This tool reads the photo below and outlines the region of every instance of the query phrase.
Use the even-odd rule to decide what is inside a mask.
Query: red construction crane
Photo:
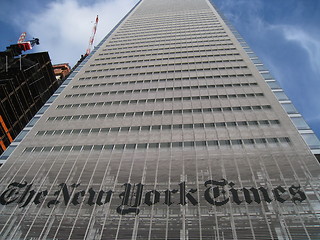
[[[24,51],[31,50],[34,45],[37,44],[37,45],[39,44],[39,40],[38,38],[34,38],[31,40],[29,40],[25,41],[26,35],[28,33],[24,32],[20,35],[20,36],[17,43],[20,49]]]
[[[88,56],[90,53],[93,45],[94,39],[96,32],[98,21],[98,14],[97,16],[92,30],[92,34],[89,40],[89,44],[87,49],[86,52],[85,56]]]
[[[14,56],[17,56],[23,53],[21,52],[24,51],[31,50],[34,45],[39,45],[39,40],[38,38],[34,38],[31,40],[29,40],[25,41],[26,36],[26,32],[23,32],[20,36],[18,41],[17,44],[13,44],[8,47],[7,46],[7,51],[12,51],[12,52]]]

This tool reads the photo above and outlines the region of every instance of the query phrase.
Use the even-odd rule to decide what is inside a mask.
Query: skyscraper
[[[319,193],[319,164],[312,153],[319,150],[319,142],[277,84],[241,38],[228,26],[211,3],[206,0],[142,0],[135,7],[79,66],[68,78],[1,158],[6,161],[0,170],[0,236],[4,239],[220,239],[319,239],[320,198]]]

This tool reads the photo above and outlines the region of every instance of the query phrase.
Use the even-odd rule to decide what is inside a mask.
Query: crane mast
[[[88,56],[90,54],[94,40],[94,39],[96,32],[98,21],[98,15],[97,15],[92,31],[91,38],[90,36],[89,43],[88,48],[87,48],[85,56]]]
[[[20,36],[17,43],[21,43],[25,41],[26,35],[28,33],[24,32],[20,35]]]

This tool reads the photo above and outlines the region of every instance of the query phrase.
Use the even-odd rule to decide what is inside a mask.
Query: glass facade
[[[318,141],[281,89],[247,46],[225,21],[208,0],[142,0],[97,47],[86,60],[82,63],[29,124],[14,144],[0,157],[7,161],[0,169],[0,235],[2,239],[319,239],[320,196],[319,165],[305,141],[319,149]],[[304,139],[297,131],[303,131]]]

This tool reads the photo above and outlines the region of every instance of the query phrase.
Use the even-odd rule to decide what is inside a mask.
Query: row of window
[[[112,47],[104,48],[103,51],[112,51],[124,49],[130,49],[135,48],[133,49],[137,50],[137,48],[147,48],[148,46],[148,50],[158,50],[177,49],[189,48],[204,47],[216,47],[229,46],[234,44],[231,42],[227,43],[223,43],[217,44],[211,43],[205,42],[207,43],[203,43],[203,41],[198,41],[202,43],[203,44],[196,44],[193,42],[189,43],[189,44],[184,42],[176,44],[177,43],[173,43],[169,44],[168,43],[162,44],[153,44],[145,45],[147,44],[142,45],[138,45],[122,47],[116,47],[110,48]],[[155,47],[156,46],[159,48],[152,48],[150,47]],[[220,48],[220,50],[225,50],[222,48]],[[158,47],[160,46],[166,46],[164,47]]]
[[[175,36],[174,40],[184,39],[186,40],[196,38],[200,39],[202,38],[206,38],[209,36],[210,36],[214,39],[215,38],[223,38],[226,40],[230,39],[228,35],[227,34],[215,35],[211,34],[213,33],[203,33],[201,34],[195,33],[193,34],[183,35],[179,35]],[[163,41],[163,39],[167,38],[171,40],[172,42],[172,36],[155,36],[153,37],[145,37],[121,39],[111,40],[110,43],[119,42],[137,42],[141,40],[154,40],[158,39],[158,41]]]
[[[212,79],[212,77],[211,76],[207,78],[203,77],[199,78],[195,77],[187,78],[173,78],[163,79],[143,80],[131,81],[115,82],[101,83],[91,84],[75,85],[71,88],[79,89],[84,88],[101,87],[106,86],[129,85],[128,84],[132,85],[141,84],[151,83],[162,82],[174,82],[186,80],[191,81],[197,81],[196,83],[199,84],[198,80],[203,79]],[[200,85],[194,86],[195,89],[196,88],[204,89],[207,88],[216,88],[233,87],[237,87],[244,86],[242,87],[251,86],[255,86],[259,85],[255,82],[249,83],[243,83],[239,82],[241,83],[233,83],[204,85]],[[181,86],[182,89],[186,89],[193,88],[194,87],[193,86]]]
[[[174,39],[174,43],[191,43],[195,41],[196,42],[220,42],[231,41],[230,38],[216,38],[213,36],[204,36],[206,37],[196,38],[192,37],[184,38],[176,38]],[[160,43],[159,41],[150,39],[152,40],[139,41],[135,42],[123,43],[115,41],[110,40],[112,41],[107,45],[110,46],[121,46],[125,45],[125,46],[129,45],[142,44],[155,43]],[[172,37],[167,39],[163,39],[161,40],[162,44],[169,44],[167,42],[172,43],[173,41]]]
[[[147,72],[141,72],[122,74],[118,74],[98,76],[87,77],[83,78],[79,78],[80,82],[82,80],[92,80],[106,78],[113,78],[124,77],[139,76],[148,75],[159,74],[178,73],[185,72],[187,71],[181,70],[167,70],[169,71],[165,71]],[[210,78],[233,78],[250,77],[253,75],[248,73],[246,74],[217,74],[219,75],[210,74]],[[187,72],[195,72],[200,69],[190,69]],[[160,79],[160,75],[155,77],[159,77]],[[204,76],[200,76],[198,77],[202,77]]]
[[[167,20],[163,19],[160,21],[152,21],[152,23],[146,22],[144,24],[140,24],[136,19],[133,24],[132,24],[127,21],[121,28],[118,32],[129,32],[137,30],[146,29],[151,29],[158,30],[156,29],[170,28],[168,29],[174,28],[178,28],[182,26],[195,27],[200,26],[198,25],[205,26],[215,26],[220,27],[222,26],[220,22],[212,19],[200,19],[202,18],[190,19],[186,18],[186,19],[182,21],[178,20],[172,21],[165,21]]]
[[[188,68],[184,69],[176,69],[171,71],[177,72],[176,71],[184,72],[195,71],[212,71],[223,70],[242,69],[247,69],[248,67],[244,65],[245,66],[229,66],[227,67],[223,66],[219,67],[208,67],[204,68],[202,64],[186,63],[183,65],[187,65]],[[173,67],[177,64],[171,63],[173,64],[169,64],[165,63],[167,64],[159,64],[139,65],[127,67],[118,67],[99,69],[88,70],[84,73],[95,72],[115,71],[119,71],[131,69],[139,69],[137,70],[148,68],[158,68],[162,67],[162,68],[171,66]],[[171,70],[166,70],[166,71],[170,71]],[[198,66],[199,68],[196,67]]]
[[[97,72],[101,72],[101,70],[105,71],[122,70],[132,69],[149,68],[159,67],[180,66],[184,66],[193,67],[198,66],[202,67],[204,63],[205,64],[215,63],[220,62],[230,62],[230,60],[215,60],[209,61],[204,60],[205,61],[180,62],[178,63],[172,63],[152,64],[144,64],[129,66],[115,68],[111,68],[95,69]],[[240,65],[236,66],[233,65],[229,66],[225,66],[215,67],[205,68],[205,70],[221,70],[240,69],[244,69],[249,68],[245,65]],[[115,63],[110,62],[112,63],[104,63],[92,64],[90,65],[91,67],[96,66],[100,66],[111,65]],[[143,62],[144,60],[142,59],[140,60],[135,60],[135,62]],[[237,60],[233,60],[234,63]],[[243,61],[242,59],[239,61]],[[93,70],[89,71],[92,72],[92,71]]]
[[[123,49],[136,48],[140,47],[167,46],[169,45],[172,46],[186,45],[187,44],[192,47],[196,44],[196,45],[201,44],[204,46],[227,46],[232,45],[234,44],[230,41],[218,41],[200,40],[194,40],[190,41],[180,41],[182,42],[177,41],[169,43],[157,43],[157,42],[150,44],[149,42],[149,44],[138,42],[133,44],[127,45],[124,46],[126,47],[121,47],[125,45],[121,44],[121,46],[112,45],[108,45],[108,46],[110,50]],[[106,51],[108,50],[103,50]]]
[[[181,36],[188,35],[201,35],[206,33],[210,33],[212,35],[218,34],[222,34],[226,33],[225,30],[215,30],[208,28],[202,28],[204,29],[199,28],[193,29],[188,28],[186,29],[181,29],[174,31],[161,31],[163,32],[155,31],[149,31],[145,33],[140,31],[136,33],[131,34],[131,36],[130,36],[126,34],[115,34],[112,38],[113,40],[118,39],[136,38],[143,37],[155,36],[164,37],[176,36],[183,35]]]
[[[262,125],[260,126],[278,125],[280,124],[279,120],[261,120],[257,121],[249,121],[227,122],[206,123],[186,124],[160,125],[131,126],[115,127],[107,128],[109,127],[103,128],[98,128],[76,129],[54,130],[38,131],[36,135],[39,136],[50,135],[48,136],[55,135],[66,135],[91,134],[96,134],[100,133],[107,134],[110,132],[127,132],[150,131],[172,130],[183,129],[204,129],[233,127],[237,127],[257,126]]]
[[[164,78],[150,79],[133,81],[113,82],[108,82],[107,85],[123,85],[130,84],[143,83],[154,82],[152,83],[159,82],[185,81],[200,80],[202,79],[211,80],[215,78],[221,78],[221,75],[212,76],[214,75],[206,76],[201,75],[203,76],[188,77],[184,77]],[[87,80],[91,80],[102,79],[106,77],[105,75],[101,76],[84,77],[77,79],[80,81]],[[234,83],[235,85],[233,86],[241,86],[236,84],[240,84],[243,86],[249,86],[246,84],[253,85],[257,85],[257,83]],[[230,87],[234,85],[232,84],[233,85],[228,84],[218,84],[215,86],[220,87],[226,86]],[[231,77],[235,77],[236,75],[223,75],[223,78]],[[246,74],[247,77],[252,76],[252,74]],[[99,85],[93,84],[93,86],[97,86]],[[106,84],[104,83],[99,83],[102,84]],[[240,77],[238,74],[237,76]],[[79,87],[74,87],[77,88]]]
[[[217,18],[212,16],[206,15],[208,16],[202,16],[198,14],[196,15],[198,16],[186,16],[182,18],[180,18],[176,16],[173,17],[163,16],[160,18],[154,16],[151,18],[148,17],[147,19],[143,18],[135,18],[135,19],[131,21],[128,19],[125,24],[120,28],[125,30],[128,29],[146,28],[155,27],[159,27],[164,28],[168,26],[179,26],[189,24],[187,25],[191,24],[193,25],[194,23],[200,25],[203,23],[211,25],[221,25]]]
[[[181,36],[184,37],[191,36],[198,37],[196,36],[206,35],[223,36],[228,36],[225,31],[221,31],[203,30],[188,30],[190,31],[170,32],[165,32],[161,34],[154,33],[152,34],[148,34],[142,35],[144,34],[137,34],[139,35],[132,37],[134,36],[129,37],[127,36],[123,36],[115,37],[117,36],[112,37],[112,40],[119,41],[123,40],[130,39],[130,41],[135,40],[146,39],[153,38],[162,39],[160,38],[177,37]],[[219,34],[221,35],[216,35]]]
[[[227,56],[238,56],[241,54],[237,53],[213,54],[209,54],[205,53],[207,54],[197,55],[191,55],[168,57],[162,57],[160,58],[165,60],[172,59],[179,59],[198,58],[222,57]],[[98,60],[110,60],[127,58],[140,57],[160,56],[163,55],[171,55],[171,53],[151,53],[149,54],[137,54],[122,56],[112,57],[98,58]],[[98,55],[100,56],[102,55],[106,55],[108,54],[102,53]],[[234,60],[232,59],[220,59],[223,60]]]
[[[149,16],[146,18],[139,17],[137,18],[130,18],[126,21],[125,26],[134,26],[139,25],[144,26],[146,25],[153,26],[158,23],[163,23],[163,22],[167,23],[176,24],[180,22],[184,23],[188,21],[189,22],[200,21],[200,22],[204,21],[209,20],[213,22],[218,22],[217,17],[213,16],[211,11],[204,12],[202,13],[198,11],[196,13],[192,13],[184,12],[184,14],[178,15],[179,14],[172,15],[172,14],[165,16],[164,15],[158,16]]]
[[[186,48],[189,49],[190,50],[182,51],[175,51],[179,48],[184,48],[186,47],[179,47],[177,48],[173,46],[174,47],[170,47],[164,48],[166,47],[160,48],[156,48],[158,49],[153,48],[143,49],[136,49],[127,51],[123,51],[111,52],[106,49],[107,53],[103,54],[106,55],[112,55],[123,54],[134,53],[149,52],[151,51],[152,52],[164,50],[171,50],[173,51],[162,52],[161,51],[162,55],[167,54],[176,54],[187,53],[204,52],[208,52],[221,51],[223,52],[222,54],[225,54],[224,51],[227,51],[236,50],[236,48],[219,48],[201,49],[197,49],[199,48],[195,46],[191,48]],[[220,55],[220,54],[218,55],[219,57]]]
[[[99,151],[104,150],[115,150],[132,149],[167,148],[178,148],[187,147],[185,148],[194,147],[210,147],[239,146],[244,145],[267,144],[274,144],[283,143],[287,144],[290,143],[290,139],[287,137],[281,137],[277,138],[267,138],[245,139],[219,140],[197,141],[173,142],[146,143],[130,144],[131,143],[123,144],[119,144],[97,145],[86,145],[64,146],[57,146],[35,147],[29,147],[25,148],[24,152],[32,152],[69,151],[90,151],[95,150]]]
[[[59,109],[68,108],[72,108],[99,107],[111,105],[118,105],[139,104],[151,103],[158,102],[156,103],[163,102],[172,102],[197,100],[221,99],[242,98],[255,97],[259,97],[265,95],[262,93],[249,93],[245,94],[238,94],[218,95],[200,96],[184,97],[180,97],[156,98],[140,99],[136,99],[117,101],[96,102],[90,103],[73,104],[59,105],[56,107]]]
[[[165,23],[164,27],[168,24],[175,24],[182,23],[191,22],[197,21],[204,22],[208,20],[212,22],[212,23],[217,22],[218,22],[217,17],[213,16],[211,12],[207,11],[207,13],[202,13],[198,11],[194,13],[192,13],[184,12],[182,16],[182,14],[177,14],[173,15],[171,14],[166,16],[164,15],[159,16],[157,15],[150,16],[143,18],[142,19],[141,15],[137,18],[130,18],[126,21],[125,26],[153,26],[159,23],[161,23],[159,24]]]
[[[159,92],[164,91],[169,92],[167,91],[185,90],[200,89],[215,88],[218,86],[220,87],[223,84],[219,85],[206,85],[208,84],[204,85],[184,86],[165,87],[155,88],[142,88],[136,89],[116,90],[112,91],[96,92],[70,94],[66,95],[65,98],[82,97],[88,97],[105,95],[124,94],[138,93]],[[235,95],[232,97],[245,97],[246,95],[251,96],[255,96],[255,94],[253,93],[247,93],[249,94],[230,94],[230,96]],[[227,98],[229,95],[212,95],[218,97],[212,97],[215,98],[219,98],[219,96],[226,96],[220,98]],[[263,96],[259,93],[257,93],[257,96]]]
[[[226,107],[204,108],[188,109],[166,110],[153,110],[149,111],[129,112],[110,113],[106,114],[91,114],[64,116],[49,117],[46,121],[60,121],[79,120],[79,119],[83,120],[90,119],[90,120],[98,118],[104,119],[105,118],[110,118],[135,117],[143,116],[164,115],[181,114],[204,113],[221,112],[236,111],[242,111],[259,110],[263,110],[261,109],[267,110],[271,109],[271,105],[257,105],[255,106],[246,106]]]
[[[133,37],[138,36],[143,34],[143,35],[151,33],[155,33],[159,34],[171,32],[175,32],[179,33],[184,32],[190,32],[190,29],[197,29],[197,31],[201,30],[206,31],[215,31],[213,32],[219,31],[223,31],[224,29],[223,27],[219,26],[213,26],[209,24],[206,24],[196,25],[193,23],[191,24],[186,24],[174,26],[169,26],[165,28],[159,28],[159,27],[155,29],[153,28],[145,28],[142,32],[140,28],[136,31],[117,31],[117,33],[113,35],[117,37],[122,36],[131,36]]]
[[[106,63],[91,64],[90,66],[108,65],[127,64],[140,62],[164,61],[162,60],[185,59],[189,59],[189,58],[193,60],[192,63],[195,64],[199,64],[203,63],[205,64],[216,63],[220,63],[239,62],[243,62],[243,59],[226,59],[208,60],[204,60],[204,59],[200,61],[199,60],[195,60],[195,58],[203,58],[203,56],[186,56],[184,57],[180,57],[160,58],[140,59],[136,60],[120,61],[114,61]],[[188,62],[182,62],[178,63],[174,63],[174,65],[185,65],[190,63]],[[95,61],[99,61],[106,60],[106,58],[96,58]]]
[[[118,31],[115,35],[116,37],[123,36],[130,36],[135,37],[140,36],[144,36],[151,33],[151,34],[156,33],[160,34],[167,33],[178,32],[180,33],[185,30],[195,29],[196,28],[199,32],[199,30],[210,31],[217,33],[225,33],[225,29],[219,24],[214,25],[206,24],[196,25],[196,23],[192,23],[190,24],[176,25],[166,26],[166,28],[162,28],[157,26],[150,28],[138,28],[136,27],[137,30],[132,31],[132,30],[127,31],[129,30],[122,31],[124,30]]]
[[[146,75],[163,74],[167,74],[182,73],[201,72],[206,70],[210,70],[210,68],[206,69],[208,68],[198,69],[194,68],[192,69],[188,69],[184,70],[178,69],[174,70],[154,71],[146,72],[148,71],[134,72],[130,73],[110,74],[106,74],[102,76],[99,77],[101,78],[115,78],[122,77],[141,76]],[[213,75],[215,74],[210,72],[213,76],[211,77],[218,78],[229,78],[236,77],[234,78],[241,77],[250,77],[253,75],[249,73],[243,74],[244,73],[234,74],[221,74]]]
[[[184,26],[192,27],[196,27],[200,25],[203,26],[215,26],[219,27],[223,26],[217,21],[212,21],[212,19],[202,19],[204,20],[196,19],[191,20],[193,21],[188,21],[187,19],[183,21],[177,21],[172,22],[164,21],[152,21],[152,23],[149,23],[141,24],[136,21],[132,24],[131,23],[127,21],[118,31],[118,33],[125,33],[143,29],[152,29],[156,30],[166,28],[170,29],[174,28],[175,29]]]

